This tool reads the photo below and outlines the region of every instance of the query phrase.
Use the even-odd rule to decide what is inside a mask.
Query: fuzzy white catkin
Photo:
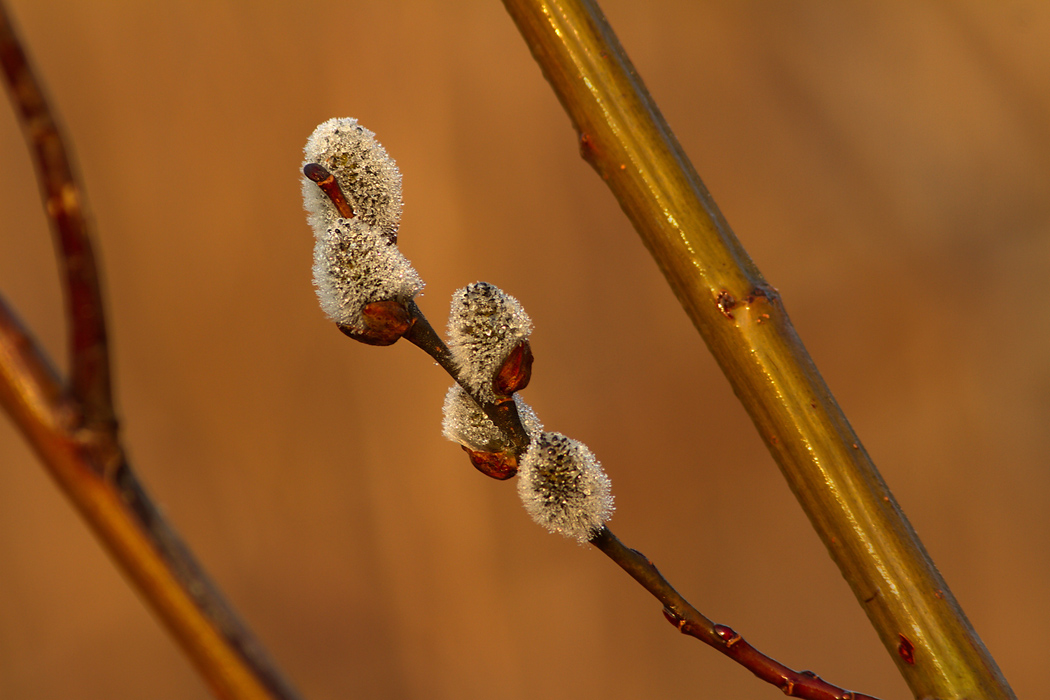
[[[398,229],[402,208],[401,174],[394,161],[376,139],[374,133],[363,127],[353,118],[330,119],[319,125],[309,138],[304,150],[304,166],[309,163],[318,163],[335,176],[354,211],[355,218],[393,238]],[[340,215],[332,203],[313,182],[304,176],[302,180],[304,203],[311,225],[317,233],[331,228]]]
[[[365,305],[378,301],[408,301],[421,291],[424,285],[418,274],[397,247],[380,232],[355,217],[354,219],[336,219],[330,228],[317,231],[314,252],[313,278],[322,310],[335,322],[359,331],[365,329],[362,310]]]
[[[592,452],[584,444],[558,433],[546,432],[533,439],[528,450],[519,462],[518,481],[518,492],[525,508],[533,520],[548,530],[584,543],[591,539],[612,515],[614,508],[610,481]]]
[[[484,399],[496,400],[492,383],[503,362],[515,347],[531,333],[532,323],[518,301],[495,286],[485,282],[476,282],[456,291],[452,299],[448,330],[450,352],[464,384]]]
[[[471,397],[456,383],[448,390],[443,407],[443,435],[449,440],[464,446],[474,451],[495,453],[505,451],[511,447],[511,442],[507,437],[485,414]],[[534,412],[516,393],[514,398],[523,427],[531,439],[535,439],[542,432],[543,426]]]

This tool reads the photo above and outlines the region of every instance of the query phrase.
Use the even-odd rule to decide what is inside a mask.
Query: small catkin
[[[378,301],[392,301],[407,302],[422,290],[424,285],[418,274],[396,246],[390,242],[382,233],[355,217],[354,219],[335,219],[330,228],[317,232],[314,254],[313,278],[322,310],[335,322],[356,330],[364,329],[362,310],[366,304]]]
[[[525,508],[533,520],[548,530],[584,543],[591,539],[611,516],[614,508],[610,481],[593,454],[584,444],[558,433],[546,432],[533,439],[519,466],[518,492]]]
[[[394,161],[376,139],[374,133],[363,127],[354,118],[330,119],[319,125],[309,138],[304,151],[304,164],[317,163],[334,175],[355,213],[355,218],[393,238],[397,234],[402,208],[401,174]],[[340,216],[334,206],[313,182],[304,177],[302,181],[304,205],[309,214],[310,224],[318,234],[331,228]]]
[[[448,329],[449,340],[448,345],[463,382],[483,399],[497,400],[491,384],[503,362],[517,345],[528,337],[532,329],[531,321],[518,301],[495,286],[485,282],[475,282],[453,293]]]
[[[507,437],[488,417],[471,397],[456,383],[448,390],[443,407],[443,435],[449,440],[464,446],[474,451],[494,453],[506,451],[512,447],[511,442]],[[543,427],[534,411],[516,393],[514,398],[523,427],[531,439],[535,439],[542,431]]]

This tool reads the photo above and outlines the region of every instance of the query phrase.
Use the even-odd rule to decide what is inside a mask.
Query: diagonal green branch
[[[578,132],[581,153],[610,187],[726,375],[795,494],[916,697],[959,698],[1013,698],[1013,693],[930,559],[796,335],[778,294],[764,279],[731,230],[663,118],[597,5],[589,0],[503,0],[507,8]]]

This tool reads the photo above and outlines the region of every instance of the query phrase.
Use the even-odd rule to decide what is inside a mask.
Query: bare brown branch
[[[757,677],[780,688],[786,695],[811,700],[876,700],[871,696],[846,690],[825,681],[809,671],[795,671],[757,650],[730,628],[713,622],[698,611],[674,589],[653,564],[641,553],[627,547],[607,528],[603,528],[589,541],[630,575],[663,604],[665,617],[683,633],[694,637],[724,654],[752,672]]]
[[[45,356],[5,302],[0,298],[0,400],[50,473],[98,537],[189,656],[218,697],[245,700],[295,700],[299,698],[247,627],[242,623],[153,504],[130,468],[118,439],[112,399],[104,315],[98,274],[80,188],[73,177],[67,152],[38,80],[33,74],[5,7],[0,3],[0,62],[12,100],[22,119],[25,136],[32,148],[47,213],[51,221],[62,266],[70,327],[70,387],[64,387]]]
[[[663,604],[665,616],[683,633],[694,637],[716,649],[749,670],[759,678],[780,688],[786,695],[814,700],[876,700],[871,696],[846,690],[825,681],[810,671],[795,671],[759,651],[728,627],[713,623],[681,596],[644,555],[627,547],[605,526],[589,541],[630,575]],[[446,346],[416,304],[412,301],[409,306],[414,322],[404,337],[425,351],[454,379],[461,384],[458,371]],[[476,402],[505,434],[515,436],[516,459],[528,448],[529,439],[521,424],[516,404],[513,400],[491,405],[473,396]],[[473,465],[483,473],[499,480],[510,479],[516,470],[509,470],[502,461],[493,469],[482,462],[486,458],[498,460],[503,454],[481,455],[467,451]]]
[[[41,83],[35,75],[17,36],[6,8],[0,4],[0,61],[6,85],[30,147],[44,205],[55,239],[61,270],[69,327],[70,391],[77,399],[84,426],[111,433],[115,431],[115,414],[113,406],[106,327],[96,259],[93,250],[91,226],[86,215],[83,190],[73,172],[69,153]]]

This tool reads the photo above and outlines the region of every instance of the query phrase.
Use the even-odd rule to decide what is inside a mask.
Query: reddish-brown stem
[[[0,401],[54,479],[220,697],[244,700],[294,700],[299,697],[269,660],[249,629],[243,625],[141,488],[124,456],[114,415],[101,288],[79,187],[72,174],[67,152],[37,78],[33,75],[5,7],[0,3],[0,61],[5,79],[32,150],[46,210],[54,231],[61,265],[70,326],[70,386],[64,386],[38,346],[0,297]]]
[[[514,400],[510,399],[496,403],[487,402],[481,399],[467,386],[461,381],[459,371],[452,360],[452,356],[448,348],[413,300],[408,306],[414,322],[403,337],[431,356],[475,401],[478,405],[503,433],[509,436],[517,456],[527,449],[529,442],[528,436],[522,424]]]
[[[267,656],[258,641],[236,615],[153,504],[137,480],[121,450],[100,449],[93,431],[78,430],[70,421],[77,401],[68,395],[39,347],[0,297],[0,401],[51,474],[195,664],[219,697],[247,700],[296,700],[298,696]]]
[[[336,208],[340,215],[345,219],[350,219],[355,216],[355,212],[345,196],[335,176],[318,163],[308,163],[303,170],[305,176],[312,181],[315,182]]]
[[[683,633],[694,637],[716,649],[749,670],[759,678],[780,688],[786,695],[811,700],[876,700],[872,696],[852,692],[831,684],[809,671],[795,671],[758,651],[730,628],[713,622],[698,611],[667,581],[652,562],[639,552],[626,546],[604,525],[590,541],[639,583],[663,604],[665,617]],[[459,374],[448,349],[415,303],[411,301],[409,308],[415,322],[403,337],[422,349],[459,382]],[[529,439],[521,425],[515,402],[511,400],[497,404],[487,404],[474,397],[478,404],[505,434],[517,436],[515,447],[519,454],[527,448]],[[501,480],[509,478],[513,473],[491,474],[472,457],[472,464],[482,472]]]
[[[6,84],[31,150],[45,208],[56,240],[69,325],[70,391],[77,400],[78,419],[86,427],[110,434],[115,433],[115,416],[112,399],[109,357],[102,298],[82,189],[73,173],[67,149],[43,90],[22,48],[5,7],[0,4],[0,63]]]
[[[729,627],[714,623],[699,612],[673,588],[651,561],[639,552],[627,547],[607,528],[603,527],[590,541],[639,583],[664,605],[664,616],[683,633],[694,637],[724,654],[749,670],[759,678],[780,688],[786,695],[811,700],[876,700],[871,696],[846,690],[828,683],[809,671],[797,672],[758,651]]]

